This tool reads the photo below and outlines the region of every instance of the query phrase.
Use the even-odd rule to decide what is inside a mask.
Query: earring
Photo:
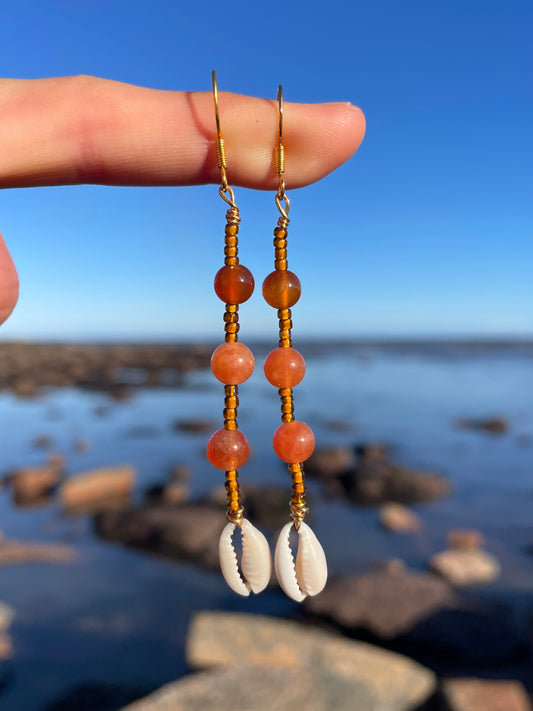
[[[327,565],[324,552],[312,529],[303,521],[307,512],[305,479],[302,464],[313,452],[315,441],[312,431],[305,423],[295,420],[292,389],[303,379],[305,372],[305,361],[299,352],[292,347],[291,332],[292,327],[291,308],[300,298],[301,286],[298,277],[288,269],[287,254],[287,238],[290,203],[285,191],[284,173],[283,116],[283,92],[281,84],[278,89],[279,129],[278,142],[275,150],[276,166],[279,179],[275,202],[280,214],[274,233],[275,261],[275,270],[265,278],[262,289],[266,302],[277,310],[279,322],[279,346],[268,354],[264,364],[264,372],[268,381],[277,388],[281,401],[282,423],[275,432],[272,444],[278,457],[287,463],[292,476],[292,496],[290,502],[290,522],[285,525],[280,532],[274,555],[274,564],[277,577],[281,587],[288,596],[297,601],[318,594],[327,582]],[[298,535],[298,549],[295,561],[290,546],[290,534],[293,526]]]
[[[215,275],[214,286],[216,294],[225,304],[224,322],[225,340],[213,353],[211,360],[211,368],[215,377],[224,384],[224,427],[213,434],[207,443],[207,457],[213,466],[225,471],[225,485],[228,500],[227,515],[228,522],[221,535],[219,543],[219,554],[222,573],[230,588],[241,595],[248,596],[250,592],[259,593],[265,588],[271,577],[271,557],[267,539],[243,516],[238,479],[238,470],[248,458],[249,446],[246,438],[238,428],[237,418],[238,398],[238,385],[246,381],[253,372],[254,360],[252,352],[243,344],[238,341],[238,307],[252,295],[254,288],[254,280],[250,271],[238,262],[238,234],[240,218],[233,191],[228,183],[226,171],[227,166],[224,141],[221,134],[216,74],[213,70],[212,77],[217,136],[216,145],[217,162],[221,175],[220,195],[229,207],[226,214],[224,264]],[[237,529],[241,532],[242,552],[240,568],[233,542],[233,535]]]

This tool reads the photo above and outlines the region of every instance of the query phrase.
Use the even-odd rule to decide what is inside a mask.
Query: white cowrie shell
[[[317,595],[325,586],[327,579],[327,565],[325,555],[321,545],[310,527],[301,521],[298,532],[298,549],[295,563],[291,549],[289,537],[293,523],[289,522],[281,530],[276,547],[274,559],[275,570],[280,586],[289,597],[300,603],[307,596]]]
[[[219,540],[219,554],[222,573],[229,587],[237,593],[243,596],[248,596],[250,592],[259,593],[267,586],[271,576],[272,565],[269,545],[264,535],[259,531],[246,519],[242,519],[241,526],[242,546],[241,575],[232,539],[237,524],[231,522],[226,525]]]

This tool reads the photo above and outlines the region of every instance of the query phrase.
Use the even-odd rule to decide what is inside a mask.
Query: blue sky
[[[87,73],[161,89],[210,90],[210,69],[217,68],[220,89],[274,98],[278,84],[283,83],[286,100],[310,102],[348,100],[364,109],[368,132],[357,156],[318,184],[291,192],[290,267],[301,277],[304,293],[293,314],[296,336],[435,335],[531,335],[533,331],[533,206],[531,201],[533,154],[532,42],[533,6],[530,0],[485,0],[336,2],[232,3],[122,0],[20,0],[3,6],[0,57],[3,75],[24,78]],[[216,338],[221,332],[222,307],[212,290],[212,277],[221,263],[225,207],[213,186],[182,188],[66,187],[5,190],[0,195],[0,227],[18,265],[22,294],[15,314],[1,329],[0,338]],[[259,283],[272,267],[271,235],[277,217],[272,194],[237,189],[242,218],[240,255]],[[276,337],[276,317],[257,292],[241,309],[242,337]],[[319,257],[327,243],[327,259]]]

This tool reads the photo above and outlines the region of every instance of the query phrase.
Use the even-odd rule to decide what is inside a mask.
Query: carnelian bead
[[[301,284],[297,276],[292,272],[288,270],[277,270],[270,273],[264,280],[262,289],[264,298],[270,306],[279,309],[286,309],[291,307],[299,300],[301,293]]]
[[[224,384],[237,385],[247,380],[253,372],[254,366],[254,358],[252,352],[243,344],[239,342],[225,342],[216,348],[211,357],[211,368],[215,377]]]
[[[227,265],[223,266],[217,273],[214,280],[214,288],[217,295],[224,303],[233,304],[240,304],[248,300],[253,293],[255,284],[253,276],[249,269],[240,264],[231,266]]]
[[[301,354],[296,350],[292,348],[280,348],[275,349],[268,354],[264,364],[264,370],[265,376],[270,383],[278,388],[294,387],[302,380],[305,374],[305,361]]]
[[[305,461],[313,452],[315,444],[315,440],[313,432],[305,423],[298,421],[291,421],[293,422],[283,423],[279,426],[274,434],[273,441],[273,448],[279,458],[288,463],[297,463]]]
[[[207,444],[206,450],[208,459],[212,465],[219,469],[227,471],[237,469],[243,465],[247,459],[249,454],[249,446],[246,437],[238,430],[230,430],[220,429],[211,436]]]

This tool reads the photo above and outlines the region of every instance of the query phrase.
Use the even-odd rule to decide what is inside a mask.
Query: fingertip
[[[319,180],[335,170],[353,156],[359,147],[364,137],[366,126],[364,114],[358,107],[348,102],[337,102],[309,105],[294,105],[293,113],[294,119],[293,130],[288,138],[287,187],[302,187]]]
[[[13,311],[18,300],[19,292],[19,281],[17,272],[13,260],[0,233],[0,324],[6,321]]]

